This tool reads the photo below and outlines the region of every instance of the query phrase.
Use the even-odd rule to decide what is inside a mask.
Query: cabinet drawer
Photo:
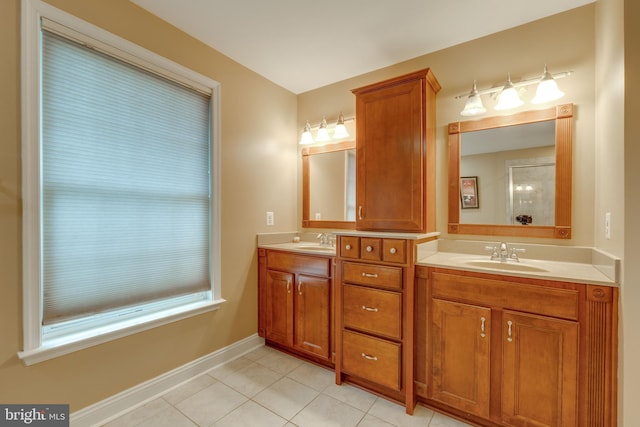
[[[339,256],[343,258],[359,259],[360,253],[360,238],[352,236],[341,236],[340,239],[340,247]]]
[[[401,339],[402,311],[402,297],[400,293],[374,289],[351,285],[343,285],[343,294],[344,326],[350,328],[372,333],[396,339]]]
[[[357,263],[343,262],[343,280],[347,282],[394,289],[402,289],[402,269],[398,267],[391,267]]]
[[[401,345],[399,344],[361,334],[349,331],[343,331],[343,368],[344,372],[372,381],[376,383],[397,390],[401,390],[402,385],[400,381],[401,375]]]
[[[371,261],[381,261],[381,243],[382,239],[374,238],[366,238],[362,237],[361,240],[361,259]]]
[[[330,262],[332,260],[328,257],[317,257],[278,251],[267,250],[267,267],[272,270],[293,271],[297,273],[315,275],[317,276],[330,277]]]
[[[383,239],[382,246],[382,257],[383,261],[388,262],[402,263],[403,264],[407,262],[406,255],[406,240],[398,239]]]
[[[403,239],[373,238],[374,237],[341,236],[340,239],[338,255],[342,258],[355,259],[360,259],[368,261],[381,261],[390,263],[407,264],[407,241]]]
[[[574,320],[578,320],[579,308],[579,292],[575,290],[533,285],[469,276],[464,276],[442,273],[433,273],[432,277],[433,281],[432,292],[433,297],[458,300],[486,306],[507,308],[520,311]]]

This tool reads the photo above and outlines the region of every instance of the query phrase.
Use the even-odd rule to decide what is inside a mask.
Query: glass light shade
[[[311,132],[311,128],[309,122],[307,121],[299,143],[299,144],[303,145],[307,145],[312,144],[315,142],[313,139]]]
[[[344,124],[344,118],[342,113],[340,113],[333,135],[334,140],[335,139],[340,138],[345,138],[349,137],[349,134]]]
[[[516,89],[511,82],[509,77],[506,84],[501,92],[498,97],[498,102],[494,109],[499,110],[504,110],[514,108],[520,106],[524,103],[520,98],[518,93]]]
[[[328,132],[326,119],[324,117],[323,119],[318,130],[316,137],[316,141],[321,142],[329,141],[331,139]]]
[[[474,81],[473,87],[464,108],[460,113],[463,116],[471,116],[485,113],[487,111],[483,104],[480,96],[477,91],[476,82]]]
[[[333,136],[334,139],[339,138],[345,138],[349,137],[349,134],[344,124],[337,124],[335,128]]]
[[[540,104],[553,101],[558,99],[564,96],[564,92],[560,91],[555,80],[548,71],[545,64],[544,74],[537,88],[535,97],[530,101],[534,104]]]

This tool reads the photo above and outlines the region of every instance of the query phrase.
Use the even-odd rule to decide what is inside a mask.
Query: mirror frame
[[[509,236],[566,239],[571,239],[572,197],[572,156],[573,134],[573,104],[563,104],[548,109],[527,111],[507,116],[498,116],[468,121],[449,123],[448,128],[448,178],[449,182],[448,197],[448,234],[462,234],[500,236]],[[494,224],[460,224],[460,189],[459,185],[460,151],[461,133],[545,121],[555,119],[555,128],[556,156],[555,211],[555,222],[553,226],[545,226]]]
[[[341,142],[319,146],[306,147],[302,149],[302,228],[322,228],[345,229],[355,229],[355,221],[321,220],[310,220],[310,174],[309,157],[310,155],[342,151],[356,148],[355,141],[345,141]]]

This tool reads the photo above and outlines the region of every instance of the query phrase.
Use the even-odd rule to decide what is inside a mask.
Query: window
[[[34,8],[23,17],[27,33],[35,31],[23,44],[23,64],[27,70],[23,89],[24,117],[23,180],[25,184],[24,229],[25,348],[21,355],[28,364],[219,306],[219,248],[217,154],[217,83],[36,1],[23,0]]]

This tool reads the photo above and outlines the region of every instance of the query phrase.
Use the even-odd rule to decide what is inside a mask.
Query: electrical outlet
[[[266,214],[266,225],[269,226],[273,226],[274,224],[274,212],[270,211],[267,211]]]
[[[315,220],[321,220],[321,213],[317,212],[319,213],[315,213]]]
[[[610,239],[611,237],[611,214],[612,213],[609,212],[605,213],[605,237],[606,239]]]

